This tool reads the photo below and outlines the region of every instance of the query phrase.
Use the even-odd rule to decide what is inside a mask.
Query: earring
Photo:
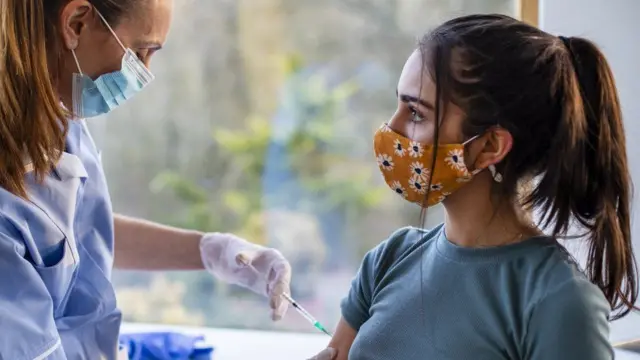
[[[502,175],[498,172],[497,171],[495,165],[490,165],[488,168],[493,178],[497,183],[501,183],[503,180],[503,179]]]

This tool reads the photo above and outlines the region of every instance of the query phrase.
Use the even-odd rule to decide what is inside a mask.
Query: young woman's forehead
[[[427,69],[424,64],[422,55],[419,50],[415,50],[410,56],[404,65],[398,84],[397,90],[400,95],[408,95],[425,100],[432,103],[435,101],[435,85]]]

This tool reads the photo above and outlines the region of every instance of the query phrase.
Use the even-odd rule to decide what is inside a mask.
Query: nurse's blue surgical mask
[[[96,10],[101,19],[124,51],[121,68],[119,71],[104,74],[93,80],[82,72],[79,61],[73,49],[72,54],[78,68],[78,73],[73,73],[72,92],[73,114],[79,118],[90,118],[108,113],[124,103],[142,90],[154,79],[153,75],[131,49],[125,47],[102,15]]]

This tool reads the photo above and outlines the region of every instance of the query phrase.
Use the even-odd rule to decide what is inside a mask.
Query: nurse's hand
[[[204,266],[211,274],[224,281],[244,287],[269,298],[272,311],[271,317],[275,321],[280,320],[288,309],[288,303],[281,295],[285,293],[290,294],[291,266],[279,251],[254,244],[232,234],[222,233],[210,233],[204,235],[200,242],[201,255]]]
[[[309,360],[332,360],[336,358],[337,352],[332,348],[326,348],[326,349],[319,353],[313,357],[308,359]]]

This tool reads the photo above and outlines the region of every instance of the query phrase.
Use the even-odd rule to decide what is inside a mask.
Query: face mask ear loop
[[[461,144],[466,151],[466,146],[473,141],[479,138],[481,136],[479,135],[475,135]],[[478,174],[478,173],[482,171],[482,169],[476,169],[472,171],[471,170],[471,175],[474,176]]]
[[[72,55],[76,64],[78,71],[80,75],[83,75],[83,73],[80,66],[79,61],[76,54],[74,49],[71,49]]]
[[[115,32],[103,16],[98,10],[94,8],[96,12],[103,22],[104,24],[114,37],[123,50],[126,52],[127,50],[126,48],[120,40],[118,36],[117,36]]]
[[[84,75],[82,71],[76,54],[74,49],[71,49],[72,55],[75,61],[76,65],[78,69],[78,74],[73,74],[72,81],[72,115],[78,118],[82,118],[84,115],[82,111],[82,96],[83,92],[82,90],[82,86]]]
[[[503,177],[497,170],[494,164],[490,165],[489,165],[487,169],[489,170],[495,182],[500,183],[503,181]],[[463,143],[462,145],[465,146],[474,140],[480,137],[480,135],[476,135]],[[483,170],[484,169],[476,169],[471,172],[471,174],[475,176]]]

